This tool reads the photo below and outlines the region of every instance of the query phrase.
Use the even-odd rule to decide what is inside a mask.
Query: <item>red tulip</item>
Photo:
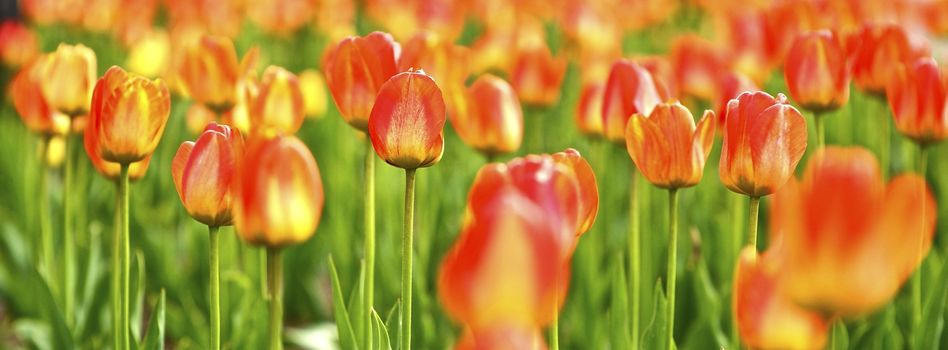
[[[96,77],[96,60],[95,53],[90,49],[82,45],[70,45],[60,44],[55,52],[46,55],[43,59],[41,73],[41,88],[44,97],[53,108],[71,117],[75,117],[89,113],[90,104]]]
[[[401,47],[388,33],[374,32],[364,37],[349,37],[340,42],[326,57],[324,68],[328,87],[337,106],[344,119],[352,126],[362,131],[368,131],[369,116],[382,85],[398,72],[398,63]]]
[[[511,82],[523,103],[540,106],[553,106],[559,98],[561,84],[566,72],[567,62],[563,57],[555,57],[545,45],[523,51],[518,54],[511,73]]]
[[[674,84],[683,96],[690,96],[708,100],[712,99],[716,96],[718,77],[721,72],[729,71],[728,66],[728,59],[725,54],[720,48],[710,41],[694,35],[684,35],[676,38],[671,44],[669,55],[675,78]]]
[[[948,91],[948,76],[939,71],[937,64],[932,58],[924,58],[911,65],[906,65],[890,83],[887,89],[887,96],[897,129],[904,135],[916,142],[925,145],[939,142],[948,137]]]
[[[5,20],[0,25],[0,59],[7,67],[18,67],[26,64],[34,60],[39,54],[39,43],[35,33],[21,22],[13,20]]]
[[[751,92],[760,90],[757,84],[744,75],[739,73],[731,73],[720,76],[718,80],[718,86],[714,108],[716,112],[717,120],[717,128],[721,130],[725,130],[725,124],[728,106],[729,102],[745,92]]]
[[[886,87],[895,77],[899,64],[910,64],[927,53],[927,48],[916,48],[911,45],[907,35],[902,27],[895,25],[877,25],[867,24],[862,27],[860,31],[849,38],[849,55],[852,62],[853,76],[856,86],[865,91],[874,94],[884,94]]]
[[[451,121],[462,140],[472,147],[488,155],[495,155],[513,152],[520,147],[523,136],[523,117],[519,100],[510,85],[502,79],[488,74],[480,77],[467,89],[468,111],[462,116],[452,115]]]
[[[692,113],[678,102],[659,103],[648,117],[637,113],[632,116],[626,129],[626,139],[628,152],[638,169],[653,185],[663,188],[673,189],[694,186],[701,180],[704,166],[713,144],[715,128],[714,112],[707,109],[696,127]]]
[[[719,169],[721,181],[732,191],[754,197],[764,196],[773,193],[791,177],[807,146],[807,129],[805,119],[795,108],[786,103],[786,97],[780,94],[775,98],[764,92],[744,92],[728,104]]]
[[[783,240],[783,250],[779,257],[780,291],[798,304],[826,315],[851,316],[871,313],[890,301],[928,252],[934,232],[936,213],[935,202],[923,178],[912,174],[896,176],[887,185],[881,177],[879,165],[872,153],[865,149],[828,147],[819,151],[811,159],[800,183],[791,180],[774,198],[771,219],[771,241]]]
[[[605,84],[601,83],[592,83],[583,86],[576,110],[575,119],[577,127],[582,134],[592,137],[603,136],[603,123],[602,112],[605,88]]]
[[[46,137],[66,134],[70,125],[69,118],[55,110],[48,103],[41,93],[39,72],[40,66],[36,63],[30,63],[22,68],[13,78],[10,88],[14,107],[27,128]]]
[[[259,91],[257,95],[252,98],[249,114],[251,125],[251,132],[258,135],[293,134],[301,127],[305,115],[303,95],[297,77],[292,73],[280,67],[270,66],[265,70],[261,80],[257,87]]]
[[[627,60],[622,59],[614,63],[610,72],[608,81],[605,88],[602,109],[602,123],[605,137],[614,142],[625,142],[625,129],[630,118],[635,114],[649,115],[660,104],[669,99],[669,95],[664,85],[642,66]]]
[[[829,31],[824,30],[802,34],[796,38],[787,56],[784,73],[790,96],[805,109],[816,111],[834,110],[846,104],[849,97],[850,74],[845,51],[833,33]]]
[[[375,150],[379,157],[394,166],[406,169],[413,169],[430,166],[440,161],[444,149],[443,128],[445,121],[445,104],[440,90],[433,80],[422,71],[409,71],[394,76],[381,86],[368,122],[368,130]]]
[[[232,185],[237,161],[243,150],[243,142],[239,131],[228,126],[211,123],[195,142],[187,141],[181,144],[173,159],[171,168],[174,184],[182,203],[189,214],[198,221],[209,226],[223,226],[232,224]]]

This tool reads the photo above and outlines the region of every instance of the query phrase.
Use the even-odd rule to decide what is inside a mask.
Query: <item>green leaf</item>
[[[333,303],[333,310],[336,322],[339,340],[342,349],[355,349],[357,344],[344,299],[335,265],[331,255],[329,257],[329,266],[332,285]]]
[[[611,323],[612,327],[611,334],[611,338],[612,348],[621,349],[626,349],[631,348],[630,332],[631,326],[629,316],[628,291],[623,261],[623,254],[619,254],[613,265],[614,265],[612,283],[612,299],[610,311]]]
[[[663,288],[662,281],[658,280],[655,285],[653,294],[654,296],[652,304],[653,309],[652,314],[653,316],[648,327],[645,328],[642,337],[642,349],[666,349],[667,327],[666,323],[667,303]]]
[[[937,272],[937,279],[922,280],[922,285],[927,288],[923,289],[926,295],[923,303],[922,322],[920,326],[920,332],[913,332],[913,342],[916,349],[938,349],[944,327],[944,321],[947,288],[941,287],[935,287],[937,282],[941,282],[948,281],[948,268],[946,268],[936,254],[932,254],[926,261],[931,265],[931,268]]]
[[[152,314],[148,325],[148,329],[144,337],[143,344],[141,348],[145,350],[164,350],[165,326],[165,302],[166,304],[165,290],[161,289],[156,305],[152,311]]]
[[[389,333],[385,324],[377,313],[373,308],[371,314],[373,318],[373,327],[372,325],[373,333],[373,343],[374,349],[381,350],[392,350],[390,340]]]
[[[130,304],[128,305],[130,309],[129,320],[130,333],[133,340],[129,342],[134,346],[138,343],[134,340],[141,339],[143,303],[144,305],[146,279],[145,272],[145,261],[143,253],[139,250],[135,250],[131,256],[130,262],[129,289]]]
[[[845,323],[841,321],[836,321],[832,326],[830,337],[827,347],[830,349],[849,349],[849,339],[847,329]]]
[[[19,302],[30,304],[27,308],[36,312],[34,316],[46,323],[41,326],[28,324],[24,325],[18,323],[18,331],[27,331],[23,336],[34,335],[42,335],[44,338],[31,338],[34,344],[41,349],[44,344],[49,346],[48,349],[74,349],[73,339],[66,325],[65,320],[56,302],[46,281],[36,269],[31,269],[25,276],[22,286],[23,290],[28,291],[31,298],[19,300]]]
[[[357,343],[360,348],[365,348],[367,344],[364,344],[365,339],[365,335],[368,330],[363,330],[366,324],[365,319],[365,313],[363,303],[364,296],[365,264],[364,260],[360,261],[359,277],[356,285],[350,293],[347,310],[350,317],[350,322],[353,327],[353,331],[356,336]]]

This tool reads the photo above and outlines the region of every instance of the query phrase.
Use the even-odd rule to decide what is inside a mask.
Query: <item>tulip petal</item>
[[[443,153],[443,137],[442,132],[445,121],[445,104],[440,90],[433,80],[422,71],[401,73],[393,77],[379,91],[369,122],[369,131],[376,153],[388,163],[401,168],[410,169],[430,166],[439,161]]]

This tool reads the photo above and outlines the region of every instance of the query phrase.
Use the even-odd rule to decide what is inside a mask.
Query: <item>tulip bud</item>
[[[307,69],[300,73],[298,77],[300,87],[303,97],[305,115],[310,118],[322,118],[326,113],[327,108],[326,91],[326,84],[325,80],[320,72],[312,69]]]
[[[160,140],[170,113],[170,96],[166,85],[159,79],[153,81],[125,72],[121,67],[113,66],[96,84],[90,115],[89,127],[85,136],[102,158],[106,161],[124,164],[131,164],[142,160],[154,151]]]
[[[432,78],[420,70],[401,73],[388,80],[380,89],[368,123],[368,130],[375,150],[379,157],[394,166],[406,169],[414,169],[433,165],[441,159],[444,147],[443,128],[445,121],[445,106],[441,91]]]
[[[806,109],[814,111],[834,110],[846,104],[849,94],[850,73],[845,53],[838,40],[832,32],[824,30],[802,34],[796,38],[787,56],[784,72],[785,79],[791,97]]]
[[[807,128],[805,119],[796,109],[786,103],[786,97],[779,93],[776,99],[764,92],[745,92],[728,103],[719,169],[721,181],[732,191],[754,197],[764,196],[773,193],[791,177],[807,146]]]
[[[484,75],[479,78],[467,89],[468,107],[468,112],[462,116],[452,115],[451,121],[462,140],[472,147],[488,155],[497,155],[516,151],[520,147],[523,136],[523,117],[519,100],[510,85],[502,79],[492,75]]]
[[[185,48],[184,55],[177,69],[179,76],[186,87],[192,99],[210,108],[220,115],[231,109],[235,103],[237,91],[236,87],[240,74],[236,50],[230,38],[214,36],[203,36],[201,40]]]
[[[605,89],[604,94],[601,114],[604,133],[607,139],[614,142],[625,142],[624,133],[630,117],[635,114],[649,115],[656,106],[669,98],[667,91],[662,83],[656,80],[651,73],[641,66],[628,60],[620,59],[613,64]]]
[[[888,86],[887,93],[889,104],[897,129],[905,136],[922,145],[927,145],[939,142],[948,137],[948,76],[939,71],[937,64],[932,58],[923,58],[911,65],[904,66]]]
[[[849,54],[852,65],[852,72],[855,85],[866,92],[873,94],[884,94],[886,87],[894,77],[900,64],[910,64],[918,58],[926,56],[928,49],[912,47],[903,28],[897,25],[883,25],[865,24],[860,31],[850,37]]]
[[[604,97],[605,85],[601,83],[592,83],[584,86],[582,90],[576,110],[575,119],[577,127],[582,134],[591,137],[603,136],[603,126],[602,109]]]
[[[549,107],[555,104],[560,96],[561,84],[564,78],[568,62],[562,57],[555,57],[546,46],[540,46],[536,48],[526,50],[519,53],[513,67],[510,78],[513,86],[523,103],[530,105]]]
[[[82,45],[72,45],[60,44],[56,51],[45,56],[42,63],[41,84],[42,93],[50,106],[62,113],[74,117],[88,113],[96,77],[96,56],[92,50]]]
[[[695,186],[701,180],[705,163],[713,145],[715,127],[714,112],[707,109],[696,127],[692,113],[678,102],[659,103],[648,117],[641,114],[634,114],[629,121],[626,130],[627,149],[638,170],[654,185],[663,188],[672,189]]]
[[[278,136],[271,139],[259,139],[248,142],[244,155],[238,162],[238,169],[233,182],[233,217],[236,230],[244,240],[251,244],[277,248],[306,241],[313,235],[319,223],[324,202],[323,186],[317,164],[311,153],[300,140],[292,136]]]
[[[172,161],[172,178],[182,203],[189,214],[198,221],[209,226],[223,226],[232,224],[232,182],[236,168],[236,163],[243,151],[243,142],[238,130],[211,122],[195,142],[187,141],[181,144]]]
[[[0,25],[0,60],[8,67],[18,67],[34,60],[39,54],[39,45],[38,40],[34,32],[21,22],[13,20],[5,20]]]
[[[364,37],[349,37],[340,42],[326,57],[324,68],[328,87],[343,118],[353,127],[362,131],[368,131],[370,113],[381,88],[388,80],[398,72],[398,62],[401,50],[400,46],[388,33],[374,32]]]
[[[719,47],[710,41],[692,34],[678,37],[670,46],[669,55],[675,78],[674,84],[683,96],[689,96],[707,100],[714,98],[719,74],[727,70],[728,64],[726,56]]]
[[[260,135],[293,134],[301,127],[304,116],[303,96],[297,77],[290,72],[280,67],[271,66],[266,69],[258,86],[258,95],[252,98],[250,114],[251,132]]]
[[[61,135],[66,133],[69,126],[69,118],[55,110],[48,104],[41,91],[39,72],[40,66],[36,63],[30,63],[22,68],[14,77],[11,83],[10,91],[15,109],[28,129],[44,136]]]

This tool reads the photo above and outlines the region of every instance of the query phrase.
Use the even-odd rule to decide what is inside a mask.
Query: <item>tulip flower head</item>
[[[605,84],[601,83],[591,83],[583,86],[575,114],[575,120],[579,131],[586,136],[593,137],[603,136],[603,128],[602,107],[604,98]]]
[[[835,35],[831,31],[824,30],[801,34],[796,38],[787,56],[784,72],[785,78],[790,96],[805,109],[815,111],[823,111],[834,110],[846,104],[849,97],[850,72],[845,51]]]
[[[121,167],[119,163],[104,160],[98,150],[95,139],[91,131],[84,133],[84,147],[91,163],[98,173],[107,179],[116,182],[121,180]],[[128,170],[129,181],[134,182],[143,178],[146,174],[153,154],[149,154],[140,161],[130,163]]]
[[[625,142],[625,130],[630,117],[635,114],[648,115],[661,103],[669,98],[668,92],[662,83],[655,78],[648,70],[633,62],[622,59],[614,63],[610,72],[608,81],[605,87],[601,114],[604,133],[607,139],[614,142]]]
[[[42,62],[41,85],[43,95],[49,104],[55,109],[71,117],[75,117],[87,114],[90,109],[90,103],[94,87],[96,83],[96,56],[92,50],[82,45],[72,45],[60,44],[55,52],[45,55]]]
[[[51,107],[42,94],[40,76],[40,66],[35,62],[25,65],[13,78],[10,88],[14,107],[27,128],[46,137],[66,134],[69,127],[69,118]]]
[[[178,75],[186,87],[191,98],[220,114],[228,111],[234,106],[237,92],[237,82],[241,74],[235,47],[229,38],[217,36],[204,36],[197,42],[187,47],[178,67]]]
[[[305,115],[310,118],[322,118],[326,113],[327,108],[326,91],[326,83],[321,72],[311,69],[307,69],[300,73],[298,78],[301,92],[303,93]]]
[[[904,282],[920,264],[930,248],[936,217],[935,202],[923,178],[913,174],[900,175],[885,184],[875,157],[866,149],[828,147],[817,152],[810,161],[801,181],[791,180],[774,198],[771,218],[771,241],[783,241],[779,262],[781,292],[799,305],[827,315],[848,317],[871,313],[890,301]]]
[[[638,170],[654,185],[662,188],[673,189],[695,186],[701,180],[704,166],[713,144],[715,128],[714,112],[707,109],[696,127],[694,118],[688,109],[676,101],[658,104],[648,117],[637,113],[632,116],[626,128],[627,149]]]
[[[172,161],[172,173],[174,184],[183,205],[190,215],[200,222],[209,226],[223,226],[232,224],[232,184],[236,169],[236,164],[243,151],[243,141],[239,131],[228,126],[211,122],[195,142],[187,141],[181,144]]]
[[[269,139],[250,139],[246,145],[243,157],[238,161],[237,170],[233,182],[233,203],[232,213],[236,230],[244,240],[251,244],[275,248],[300,243],[310,238],[314,233],[319,223],[324,203],[324,192],[319,170],[316,162],[312,154],[302,141],[292,136],[279,136]]]
[[[101,156],[104,161],[122,164],[131,164],[142,160],[155,151],[160,140],[170,113],[170,95],[164,82],[159,79],[153,81],[127,72],[114,65],[96,84],[91,107],[89,126],[86,131],[85,137],[94,149],[96,154]]]
[[[554,105],[559,98],[561,85],[567,68],[566,58],[554,56],[546,46],[541,46],[536,48],[526,49],[519,53],[515,62],[510,76],[511,82],[522,102],[529,105],[543,106],[548,107]]]
[[[427,76],[423,70],[404,72],[394,76],[381,86],[368,122],[368,131],[376,153],[384,160],[394,166],[406,169],[413,169],[430,166],[440,161],[444,148],[443,128],[445,121],[445,104],[440,89],[431,77]]]
[[[884,94],[886,87],[896,75],[899,64],[910,64],[918,58],[924,56],[927,50],[926,48],[917,48],[912,46],[904,29],[897,25],[879,25],[867,24],[856,34],[850,37],[849,51],[854,82],[857,87],[869,93],[879,95]]]
[[[749,78],[742,74],[738,73],[729,73],[721,76],[718,80],[718,85],[715,109],[717,120],[717,128],[721,130],[725,130],[725,125],[728,105],[731,100],[738,98],[739,95],[745,92],[757,91],[761,89]]]
[[[775,98],[764,92],[744,92],[728,103],[719,169],[720,178],[726,187],[732,191],[754,197],[764,196],[773,193],[788,181],[806,150],[807,142],[807,132],[806,121],[800,113],[786,102],[786,97],[780,94]]]
[[[0,25],[0,60],[5,65],[9,67],[18,67],[34,60],[39,54],[39,43],[35,33],[20,21],[10,20],[4,20]]]
[[[402,48],[388,33],[374,32],[364,37],[349,37],[341,41],[326,57],[324,64],[326,79],[330,92],[343,118],[353,127],[362,131],[368,131],[369,117],[381,88],[391,77],[398,73],[398,63]]]
[[[249,115],[251,124],[251,132],[256,134],[270,136],[277,134],[294,134],[301,126],[305,115],[304,106],[304,100],[298,79],[294,74],[281,67],[271,66],[266,69],[258,86],[259,92],[252,98]]]
[[[461,116],[452,114],[451,121],[463,141],[474,148],[490,156],[514,152],[520,147],[523,136],[523,116],[521,106],[516,94],[508,83],[502,79],[488,74],[480,77],[467,89],[468,111]]]
[[[923,58],[913,64],[904,66],[890,83],[887,89],[887,96],[897,129],[905,136],[922,145],[927,145],[939,142],[948,138],[948,96],[948,79],[939,70],[936,62],[930,58]]]

